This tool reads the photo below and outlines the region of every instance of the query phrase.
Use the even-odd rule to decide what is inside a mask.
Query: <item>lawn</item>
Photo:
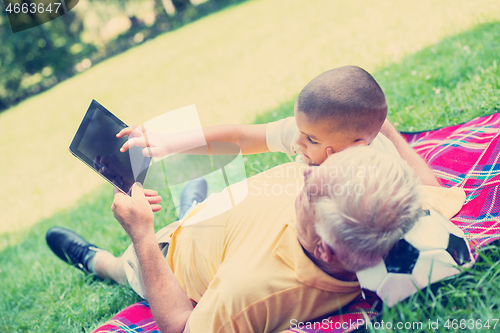
[[[96,99],[127,123],[140,123],[165,112],[196,103],[202,124],[206,126],[223,122],[251,123],[257,115],[276,108],[292,99],[309,80],[327,69],[348,64],[356,64],[372,72],[383,65],[401,61],[403,57],[435,43],[447,36],[467,30],[479,23],[499,18],[500,6],[497,0],[440,0],[407,1],[391,0],[376,2],[367,0],[351,1],[316,0],[313,5],[307,0],[258,0],[247,2],[215,14],[164,35],[92,67],[87,71],[0,114],[0,139],[2,186],[5,194],[0,201],[1,220],[0,232],[23,230],[43,218],[52,216],[57,210],[73,205],[84,194],[92,191],[104,181],[70,155],[67,148],[92,98]],[[21,239],[13,235],[10,239],[12,244]]]
[[[22,234],[24,240],[16,245],[8,246],[0,254],[0,332],[89,332],[121,309],[139,299],[128,287],[118,286],[108,281],[97,282],[59,261],[46,246],[44,236],[47,229],[55,225],[67,227],[75,230],[98,245],[105,247],[115,254],[120,254],[128,245],[127,235],[113,219],[109,208],[112,200],[109,186],[103,186],[93,193],[82,197],[75,206],[60,211]],[[421,130],[462,122],[474,117],[500,111],[500,68],[497,62],[500,51],[500,22],[479,25],[465,32],[445,38],[441,41],[374,72],[375,78],[379,81],[387,96],[390,109],[389,117],[402,130]],[[458,276],[439,283],[391,309],[385,309],[382,320],[394,322],[422,322],[424,328],[439,319],[440,332],[463,331],[477,332],[477,329],[448,329],[443,326],[447,319],[486,320],[500,317],[497,306],[500,302],[499,260],[500,254],[498,247],[493,246],[481,256],[479,263]],[[246,156],[246,167],[249,175],[289,160],[284,154],[268,153],[258,156]],[[254,122],[261,123],[291,115],[294,98],[290,99],[257,117]],[[168,191],[164,189],[164,210],[156,215],[155,223],[158,228],[172,221],[175,215]],[[6,234],[0,237],[4,243],[10,242],[8,238],[17,236]]]

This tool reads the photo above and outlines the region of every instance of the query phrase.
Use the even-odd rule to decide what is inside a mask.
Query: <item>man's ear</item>
[[[325,262],[329,263],[333,261],[334,256],[334,252],[330,246],[328,245],[323,241],[321,241],[316,247],[314,251],[314,255],[319,259],[323,260]]]
[[[303,172],[304,179],[304,183],[306,181],[314,169],[310,166],[306,166]]]

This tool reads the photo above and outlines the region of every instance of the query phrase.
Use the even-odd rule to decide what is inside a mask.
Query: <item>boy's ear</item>
[[[314,255],[319,259],[323,260],[323,261],[328,263],[332,262],[334,257],[334,253],[330,246],[328,245],[323,241],[321,241],[316,247],[314,251]]]
[[[353,146],[359,145],[362,146],[368,146],[368,143],[363,139],[359,139],[355,141],[352,145]]]

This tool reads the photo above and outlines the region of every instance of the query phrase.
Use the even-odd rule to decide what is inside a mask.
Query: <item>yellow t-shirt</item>
[[[285,329],[295,322],[310,320],[332,312],[351,302],[360,292],[359,283],[340,281],[324,273],[306,256],[296,236],[294,201],[303,184],[302,164],[288,163],[269,170],[247,180],[248,193],[244,200],[235,207],[221,214],[194,224],[178,227],[171,238],[167,260],[175,275],[190,298],[198,303],[189,320],[190,332],[271,332]],[[203,209],[187,218],[183,222],[188,225],[190,218],[202,213]],[[203,207],[210,207],[210,201],[216,199],[208,198]]]
[[[463,205],[465,201],[466,195],[463,189],[458,187],[445,188],[441,187],[427,186],[422,186],[422,191],[423,203],[424,209],[432,208],[438,211],[444,216],[449,219],[450,219],[459,212]]]

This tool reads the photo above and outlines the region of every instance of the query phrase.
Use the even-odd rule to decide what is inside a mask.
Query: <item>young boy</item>
[[[279,151],[291,155],[298,155],[296,160],[311,165],[319,165],[330,155],[354,145],[368,145],[394,155],[400,156],[412,165],[423,184],[439,186],[431,171],[425,163],[407,144],[399,135],[392,125],[385,120],[387,113],[387,105],[384,93],[376,81],[368,72],[357,66],[346,66],[327,71],[315,78],[305,86],[299,95],[294,108],[294,116],[267,124],[249,125],[220,125],[203,128],[206,142],[228,142],[236,144],[240,147],[242,154],[250,154]],[[120,150],[125,151],[132,146],[140,146],[145,148],[143,152],[145,156],[162,157],[166,155],[182,152],[192,137],[189,133],[176,133],[169,136],[155,136],[149,133],[144,134],[139,127],[129,127],[117,134],[118,138],[128,134],[129,139]],[[383,132],[389,136],[390,140],[379,131]]]
[[[270,151],[280,151],[292,155],[299,154],[299,159],[310,165],[319,165],[331,154],[341,151],[353,145],[369,145],[392,154],[397,154],[396,149],[389,140],[379,133],[387,114],[387,104],[383,92],[371,75],[359,67],[349,66],[330,70],[318,76],[305,86],[299,95],[294,108],[294,117],[267,124],[266,129],[266,142]]]

